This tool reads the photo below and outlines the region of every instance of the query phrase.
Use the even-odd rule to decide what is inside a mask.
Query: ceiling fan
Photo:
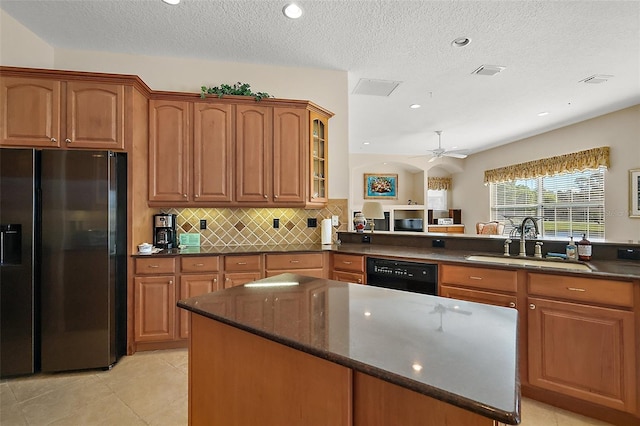
[[[468,150],[447,150],[442,148],[441,143],[441,132],[443,131],[439,130],[434,132],[438,135],[438,149],[430,150],[432,157],[427,162],[432,162],[439,158],[445,157],[450,157],[462,159],[466,158]]]

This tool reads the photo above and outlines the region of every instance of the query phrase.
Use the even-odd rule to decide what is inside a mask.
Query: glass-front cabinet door
[[[326,204],[328,200],[328,183],[327,138],[328,128],[327,126],[328,118],[312,111],[310,115],[311,121],[310,131],[311,153],[310,157],[311,161],[310,169],[311,173],[310,186],[310,203]]]

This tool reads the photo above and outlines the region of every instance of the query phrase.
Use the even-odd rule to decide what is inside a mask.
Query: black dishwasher
[[[368,257],[367,260],[367,284],[374,286],[407,291],[432,295],[437,295],[437,264],[403,261],[375,258]]]

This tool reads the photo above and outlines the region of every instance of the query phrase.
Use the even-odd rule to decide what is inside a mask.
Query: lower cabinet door
[[[220,282],[218,274],[185,274],[180,277],[179,299],[185,299],[197,296],[219,290],[221,289]],[[189,312],[183,309],[178,308],[178,328],[179,338],[186,339],[189,337]]]
[[[152,342],[174,340],[175,336],[175,321],[176,303],[175,276],[149,276],[147,277],[135,277],[134,281],[135,293],[135,313],[134,338],[136,342]]]
[[[531,385],[550,390],[619,410],[633,413],[636,409],[637,400],[636,391],[634,316],[632,312],[622,310],[535,298],[528,298],[528,341],[529,381]]]

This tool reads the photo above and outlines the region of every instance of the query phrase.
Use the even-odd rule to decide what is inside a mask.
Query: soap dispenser
[[[573,236],[570,237],[570,242],[567,244],[566,249],[566,256],[568,260],[577,260],[578,256],[577,255],[577,247],[575,243],[574,242]]]

